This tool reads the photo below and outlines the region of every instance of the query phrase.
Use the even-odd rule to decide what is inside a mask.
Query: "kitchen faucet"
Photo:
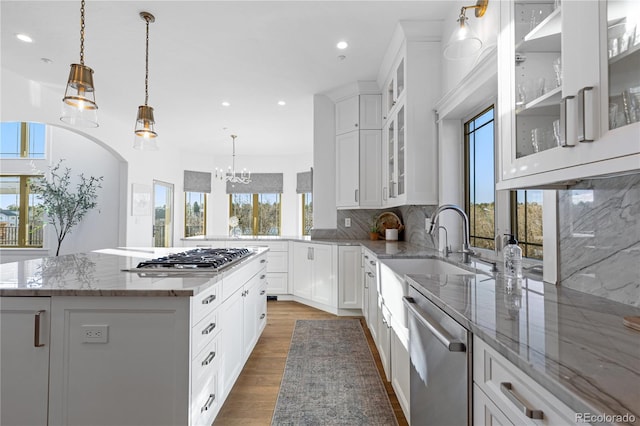
[[[438,217],[443,211],[447,210],[451,210],[455,211],[462,217],[463,221],[463,244],[462,248],[463,260],[464,263],[470,263],[470,257],[473,253],[470,248],[469,233],[469,219],[466,213],[459,206],[451,204],[445,204],[438,207],[434,213],[431,218],[431,222],[429,230],[429,234],[433,235],[436,229],[439,229],[436,226],[436,221]]]

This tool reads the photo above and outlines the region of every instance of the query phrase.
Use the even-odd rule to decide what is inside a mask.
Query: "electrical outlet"
[[[427,217],[425,219],[425,230],[428,231],[430,227],[431,218]]]
[[[351,227],[351,218],[345,218],[345,227]]]
[[[82,325],[82,339],[83,343],[107,343],[108,339],[108,325]]]

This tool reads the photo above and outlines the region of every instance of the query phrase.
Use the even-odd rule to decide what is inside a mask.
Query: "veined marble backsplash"
[[[559,247],[560,285],[634,306],[640,306],[640,267],[638,262],[640,258],[640,174],[626,176],[587,180],[580,183],[568,190],[558,191],[559,205]]]
[[[336,234],[338,239],[369,239],[369,228],[373,220],[381,214],[385,212],[393,212],[399,217],[405,228],[399,235],[399,239],[414,244],[431,248],[437,247],[437,237],[431,238],[424,229],[425,218],[430,216],[435,210],[436,206],[404,206],[393,208],[382,209],[352,210],[338,210],[337,215],[337,227]],[[351,227],[345,227],[345,218],[351,218]]]

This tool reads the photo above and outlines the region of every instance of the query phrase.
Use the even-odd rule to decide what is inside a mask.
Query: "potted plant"
[[[380,229],[377,223],[377,220],[374,216],[371,223],[369,228],[370,236],[370,240],[378,240],[379,238],[379,233]]]
[[[76,187],[76,193],[72,192],[71,187],[70,168],[61,169],[62,159],[56,165],[50,168],[50,174],[49,178],[44,177],[32,180],[30,187],[31,192],[38,195],[42,204],[36,207],[40,210],[37,215],[44,213],[48,221],[55,229],[57,241],[56,257],[58,256],[63,241],[67,234],[71,232],[72,228],[79,224],[86,214],[91,210],[97,207],[97,190],[101,188],[102,176],[97,178],[92,176],[86,178],[83,174],[79,174],[79,182]]]

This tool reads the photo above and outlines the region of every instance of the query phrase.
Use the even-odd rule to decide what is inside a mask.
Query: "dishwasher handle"
[[[466,346],[463,342],[455,341],[455,338],[446,330],[426,313],[418,308],[413,298],[404,296],[403,299],[404,304],[424,326],[428,328],[443,345],[451,352],[466,352]]]

